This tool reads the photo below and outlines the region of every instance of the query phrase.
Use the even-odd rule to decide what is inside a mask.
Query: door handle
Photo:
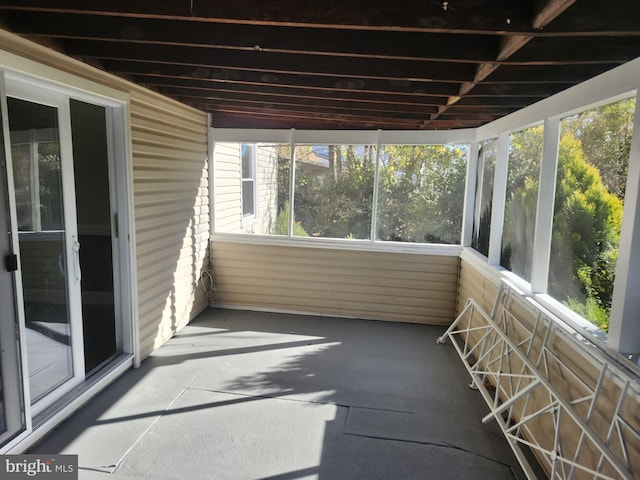
[[[79,283],[81,279],[80,258],[79,254],[80,250],[80,243],[78,240],[77,236],[73,235],[72,238],[72,246],[74,258],[74,267],[75,279],[76,283]]]
[[[17,271],[19,267],[17,254],[16,256],[15,254],[10,254],[5,256],[5,263],[6,271],[9,272],[13,272]]]

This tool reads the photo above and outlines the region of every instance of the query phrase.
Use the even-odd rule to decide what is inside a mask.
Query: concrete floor
[[[358,480],[391,479],[521,479],[525,478],[495,423],[483,425],[480,420],[488,411],[479,394],[468,388],[469,379],[451,345],[436,345],[436,339],[445,328],[395,323],[211,309],[201,315],[135,370],[129,371],[30,452],[79,454],[80,478],[89,480],[180,479]]]

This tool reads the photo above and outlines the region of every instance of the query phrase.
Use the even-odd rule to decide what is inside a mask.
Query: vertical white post
[[[210,210],[209,214],[210,226],[210,235],[214,234],[216,230],[216,201],[215,194],[216,190],[215,153],[215,144],[214,129],[211,125],[211,114],[207,113],[208,136],[207,140],[208,160],[208,178],[209,194]]]
[[[508,163],[509,133],[502,133],[498,136],[497,143],[497,149],[492,204],[492,208],[488,260],[489,264],[497,266],[500,265],[501,250],[503,227],[505,205]]]
[[[539,185],[532,259],[531,284],[531,290],[535,293],[546,293],[548,280],[553,218],[560,135],[560,117],[546,119],[544,125],[542,156],[539,179]]]
[[[0,278],[0,288],[10,287],[0,293],[3,304],[0,310],[0,386],[6,423],[5,427],[6,433],[0,434],[3,444],[8,436],[32,428],[31,405],[28,400],[30,396],[28,376],[21,372],[29,372],[26,360],[26,330],[23,321],[16,321],[16,316],[20,319],[24,318],[24,304],[21,271],[3,273],[5,278]],[[14,179],[11,149],[10,129],[8,119],[8,108],[4,74],[0,70],[0,136],[0,145],[5,149],[0,154],[0,169],[6,170],[0,174],[0,181],[6,184],[0,186],[0,206],[3,210],[0,220],[4,217],[1,243],[8,253],[16,254],[18,265],[20,265]]]
[[[371,242],[376,242],[377,216],[379,190],[379,167],[380,159],[381,137],[381,131],[379,128],[376,133],[376,156],[374,170],[373,201],[372,208],[371,230],[370,237]]]
[[[470,247],[472,243],[474,219],[474,213],[476,201],[476,196],[478,172],[479,142],[472,142],[469,146],[467,162],[465,192],[464,197],[463,216],[461,238],[461,244],[465,247]]]
[[[290,209],[289,214],[288,237],[291,238],[293,237],[294,227],[294,197],[295,175],[295,154],[296,148],[295,133],[295,129],[291,128],[290,145],[291,150],[290,169],[290,182],[289,203]]]
[[[636,101],[636,106],[633,132],[629,160],[624,209],[612,303],[608,341],[608,345],[614,352],[629,354],[640,354],[640,253],[640,188],[640,102]]]

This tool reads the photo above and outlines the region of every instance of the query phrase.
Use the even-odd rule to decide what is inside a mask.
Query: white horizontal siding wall
[[[258,145],[256,149],[257,197],[257,216],[255,222],[251,227],[251,233],[262,234],[268,234],[272,233],[277,218],[278,198],[278,168],[277,149],[273,146],[268,146]]]
[[[241,149],[241,143],[217,143],[215,149],[214,174],[216,219],[215,223],[217,232],[230,233],[268,234],[272,232],[277,216],[278,186],[277,182],[278,176],[277,149],[273,146],[258,145],[256,149],[256,215],[249,221],[243,221],[242,194]]]
[[[162,344],[196,315],[208,306],[208,298],[200,284],[202,272],[208,267],[209,214],[207,156],[207,124],[205,114],[140,88],[131,90],[131,125],[133,157],[133,172],[137,251],[140,340],[141,353],[143,358]]]
[[[458,274],[459,257],[455,256],[424,255],[404,253],[390,253],[291,246],[279,246],[229,242],[217,240],[212,243],[212,256],[213,268],[217,276],[218,288],[214,299],[217,305],[268,309],[418,323],[448,325],[454,319]]]
[[[216,231],[227,233],[242,233],[242,202],[241,155],[239,143],[217,143],[215,147],[214,174],[215,219]]]

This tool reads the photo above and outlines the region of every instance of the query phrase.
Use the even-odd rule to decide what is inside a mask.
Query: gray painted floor
[[[468,388],[469,379],[451,345],[436,345],[436,339],[445,330],[441,327],[213,309],[208,310],[134,370],[128,372],[32,450],[32,453],[78,453],[81,480],[183,479],[296,480],[386,479],[521,479],[525,478],[495,423],[483,425],[480,420],[488,411],[479,394]]]

